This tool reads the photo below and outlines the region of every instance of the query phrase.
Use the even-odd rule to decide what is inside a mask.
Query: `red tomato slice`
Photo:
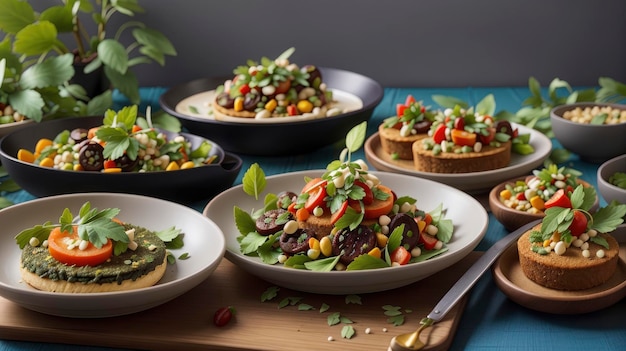
[[[366,205],[371,205],[374,200],[373,192],[369,186],[363,182],[358,180],[355,180],[354,185],[361,187],[364,191],[365,195],[362,200],[365,206]]]
[[[423,244],[425,249],[427,250],[431,250],[436,246],[438,239],[435,237],[430,235],[423,232],[421,233],[420,234],[419,243]]]
[[[410,106],[417,101],[416,100],[410,93],[406,98],[405,101],[405,106]]]
[[[476,135],[475,133],[471,133],[464,130],[453,129],[452,131],[451,129],[451,137],[454,144],[461,146],[473,146],[476,142]]]
[[[440,124],[435,130],[435,131],[433,134],[433,141],[438,144],[445,140],[446,140],[445,132],[446,128],[445,124]]]
[[[396,113],[398,117],[402,117],[404,115],[404,111],[408,108],[408,106],[400,104],[397,104],[396,109]]]
[[[331,218],[330,221],[331,225],[334,225],[345,213],[348,207],[348,200],[344,201],[339,209],[339,210],[334,213],[331,214]]]
[[[80,240],[75,227],[73,233],[62,232],[59,227],[55,227],[51,232],[48,238],[48,248],[50,255],[58,261],[68,265],[87,266],[96,266],[106,261],[112,255],[113,247],[111,240],[108,240],[106,244],[99,248],[90,243],[85,250],[80,250],[77,245],[73,250],[68,248],[67,239]]]
[[[480,134],[479,138],[480,140],[483,145],[489,145],[495,138],[496,131],[495,128],[492,127],[488,127],[486,130],[490,133],[487,135]]]
[[[546,209],[549,208],[553,207],[572,208],[571,200],[568,198],[564,190],[563,189],[559,189],[553,195],[550,199],[545,202],[544,206]]]
[[[327,194],[325,186],[326,186],[327,182],[320,178],[314,178],[306,184],[301,193],[308,193],[309,196],[305,203],[304,208],[308,210],[311,214],[315,208],[322,205]]]
[[[454,120],[454,129],[463,130],[464,130],[465,126],[465,122],[464,118],[460,117]]]
[[[587,217],[586,216],[583,212],[575,210],[573,213],[574,215],[573,220],[568,229],[570,230],[572,235],[577,237],[581,235],[582,233],[586,232],[588,221]]]
[[[388,214],[392,210],[395,199],[394,195],[390,188],[382,185],[378,185],[377,188],[382,191],[390,195],[384,200],[374,199],[370,205],[366,205],[365,208],[364,219],[376,219],[383,215]]]
[[[398,246],[390,255],[390,260],[397,263],[401,265],[405,265],[409,263],[411,256],[410,252],[403,246]]]

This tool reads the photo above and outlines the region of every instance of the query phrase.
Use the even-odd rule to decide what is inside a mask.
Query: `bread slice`
[[[136,250],[128,250],[118,256],[113,256],[105,262],[96,266],[75,266],[63,264],[50,256],[47,248],[40,246],[36,247],[26,246],[22,251],[20,269],[22,280],[36,289],[52,292],[69,293],[86,293],[109,292],[137,289],[151,286],[157,283],[165,273],[167,265],[167,251],[164,243],[157,235],[143,228],[135,227],[135,242],[139,243]]]
[[[533,251],[530,237],[532,229],[519,237],[517,244],[520,265],[525,276],[536,283],[545,287],[558,290],[571,290],[571,291],[588,289],[602,284],[609,280],[616,271],[619,258],[619,245],[613,237],[607,234],[598,234],[606,239],[609,244],[608,250],[599,245],[589,242],[590,258],[582,257],[582,249],[571,247],[562,255],[551,252],[545,255],[539,254]],[[601,249],[605,251],[605,255],[602,259],[596,256],[596,252]],[[540,224],[532,230],[540,230]]]

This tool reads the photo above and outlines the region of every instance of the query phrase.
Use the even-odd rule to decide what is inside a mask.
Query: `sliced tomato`
[[[405,101],[405,106],[410,106],[417,101],[416,100],[410,93],[406,98]]]
[[[438,241],[439,240],[435,237],[423,232],[420,233],[419,243],[423,244],[424,248],[427,250],[432,250],[436,245]]]
[[[322,206],[325,198],[327,194],[325,186],[326,186],[327,182],[320,178],[314,178],[306,184],[301,193],[306,193],[309,195],[305,203],[304,208],[307,209],[311,214],[317,206]]]
[[[243,95],[245,95],[251,91],[251,89],[249,85],[248,84],[244,84],[239,88],[239,92]]]
[[[344,201],[339,209],[335,212],[331,214],[330,224],[333,225],[344,215],[348,207],[348,200]]]
[[[115,161],[113,160],[105,160],[103,166],[106,169],[112,168],[116,168],[117,166]]]
[[[463,130],[465,129],[465,122],[464,118],[460,117],[454,120],[454,129]]]
[[[465,130],[464,130],[455,129],[451,130],[451,137],[454,144],[461,146],[473,146],[476,142],[476,134],[465,131]]]
[[[395,199],[394,195],[390,188],[382,185],[378,185],[377,188],[381,191],[386,192],[389,196],[383,200],[374,198],[373,202],[369,205],[365,205],[364,219],[376,219],[383,215],[389,214],[392,210]]]
[[[357,180],[355,180],[354,185],[360,187],[364,190],[365,194],[362,200],[365,206],[372,204],[373,200],[374,202],[374,197],[373,193],[371,189],[368,185],[361,181]]]
[[[495,128],[491,127],[487,127],[486,130],[489,134],[485,135],[484,134],[480,134],[479,137],[480,140],[483,145],[489,145],[495,138],[496,131]]]
[[[403,246],[399,246],[395,249],[394,249],[390,255],[390,260],[401,265],[405,265],[409,263],[411,256],[410,252]]]
[[[572,208],[571,200],[568,197],[566,193],[563,189],[559,189],[554,193],[552,197],[545,202],[544,207],[547,209],[553,207]]]
[[[396,109],[396,113],[398,117],[402,117],[404,115],[404,111],[409,107],[407,105],[397,104]]]
[[[50,255],[58,261],[67,265],[88,266],[95,266],[101,264],[111,257],[113,250],[113,245],[110,239],[100,248],[95,247],[92,243],[88,244],[86,249],[80,250],[77,244],[75,248],[68,248],[68,240],[80,240],[76,231],[76,226],[72,233],[62,232],[59,227],[55,227],[51,232],[48,238],[48,248]]]
[[[293,116],[298,115],[298,111],[296,105],[292,104],[287,106],[287,112],[289,116]]]
[[[438,144],[445,140],[446,140],[445,132],[446,128],[445,124],[440,124],[435,130],[433,134],[433,141]]]
[[[586,232],[587,228],[588,220],[586,216],[583,212],[577,210],[573,211],[573,220],[568,229],[569,229],[572,235],[577,237],[581,235],[582,233]]]

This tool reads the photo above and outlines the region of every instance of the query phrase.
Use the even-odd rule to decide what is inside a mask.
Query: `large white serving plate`
[[[466,173],[437,173],[417,171],[414,167],[413,160],[395,160],[382,150],[379,133],[375,133],[367,139],[364,148],[366,157],[372,166],[378,170],[410,175],[437,181],[467,192],[476,194],[487,193],[496,185],[510,179],[529,174],[543,163],[550,154],[552,147],[551,140],[541,132],[518,124],[513,124],[513,128],[518,128],[520,134],[530,134],[530,143],[535,149],[534,153],[527,155],[512,154],[510,164],[506,167],[497,170]]]
[[[41,198],[15,205],[0,211],[0,223],[2,223],[2,234],[0,242],[0,296],[29,309],[47,314],[66,317],[89,318],[107,317],[124,315],[148,309],[169,301],[186,292],[203,281],[216,269],[222,258],[225,250],[225,242],[219,227],[213,222],[194,209],[168,201],[139,195],[96,193],[81,193]],[[50,221],[57,224],[63,209],[68,208],[76,215],[85,201],[90,202],[92,208],[120,208],[119,219],[155,231],[176,227],[184,233],[184,247],[171,251],[175,257],[188,252],[189,258],[185,260],[178,259],[174,265],[169,264],[163,277],[155,286],[129,291],[101,293],[53,293],[36,290],[20,280],[19,264],[21,252],[14,238],[21,230]]]
[[[244,192],[241,184],[223,192],[210,201],[202,212],[220,227],[226,238],[226,258],[248,272],[278,286],[306,292],[332,294],[355,294],[382,291],[402,287],[444,270],[470,253],[478,244],[485,234],[488,223],[488,216],[484,208],[475,199],[463,192],[446,185],[429,180],[400,174],[373,172],[383,183],[392,188],[398,196],[408,195],[417,199],[417,207],[430,212],[442,203],[446,212],[446,217],[452,219],[454,226],[453,238],[447,245],[448,251],[427,261],[396,267],[369,270],[318,272],[288,268],[281,265],[270,265],[263,263],[259,258],[242,255],[237,238],[240,234],[236,227],[233,215],[233,209],[235,205],[246,211],[262,208],[262,199],[267,192],[276,194],[285,190],[299,192],[304,185],[306,176],[313,177],[321,175],[324,170],[314,170],[289,173],[267,177],[267,187],[258,201]]]

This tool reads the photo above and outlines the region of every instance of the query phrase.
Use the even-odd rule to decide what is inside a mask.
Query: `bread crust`
[[[518,239],[517,243],[520,265],[525,276],[534,282],[545,287],[560,290],[571,290],[571,291],[588,289],[602,284],[609,280],[616,271],[619,258],[619,245],[613,237],[607,234],[598,234],[606,239],[609,244],[609,250],[589,241],[590,258],[582,257],[582,250],[572,247],[566,250],[565,254],[560,256],[552,252],[546,255],[542,255],[532,251],[530,237],[532,230],[540,230],[541,224],[531,230],[525,233]],[[596,252],[601,249],[605,251],[605,255],[602,259],[596,256]]]
[[[383,124],[381,124],[378,129],[382,150],[389,155],[397,155],[398,159],[413,160],[413,155],[412,146],[414,142],[425,138],[429,135],[425,133],[412,134],[408,136],[402,136],[399,129],[387,127]]]
[[[40,277],[39,275],[29,271],[23,266],[20,269],[22,280],[37,289],[50,292],[67,293],[95,293],[112,292],[132,290],[153,286],[162,278],[166,271],[167,261],[167,255],[163,262],[153,270],[134,280],[128,279],[119,284],[117,282],[103,283],[91,283],[69,282],[66,280],[54,280]]]
[[[422,141],[416,141],[412,146],[414,164],[416,171],[435,173],[467,173],[493,170],[503,168],[509,165],[511,157],[511,142],[508,141],[497,147],[491,146],[484,146],[480,152],[459,153],[451,152],[447,152],[436,155],[430,150],[426,150]]]

